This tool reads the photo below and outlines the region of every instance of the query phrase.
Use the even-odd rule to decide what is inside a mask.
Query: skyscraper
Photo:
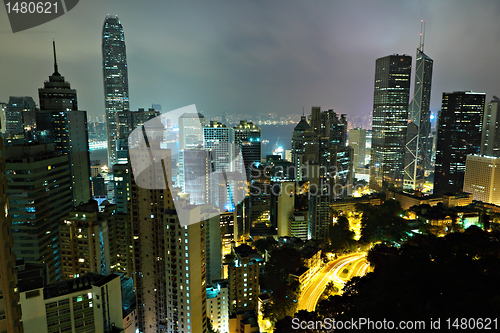
[[[61,218],[67,215],[72,209],[70,171],[67,155],[62,155],[54,150],[54,146],[49,144],[41,145],[19,146],[10,146],[5,149],[6,170],[5,174],[8,181],[7,195],[10,202],[10,211],[12,215],[12,233],[14,240],[13,251],[19,259],[42,262],[48,264],[49,278],[50,282],[54,282],[62,277],[60,257],[59,235],[58,224]]]
[[[120,21],[117,16],[107,15],[104,22],[102,34],[103,35],[102,44],[102,54],[106,121],[108,148],[108,165],[110,169],[117,161],[116,152],[116,140],[119,139],[117,113],[129,110],[129,99],[128,76],[125,41],[123,29]]]
[[[36,106],[35,102],[32,97],[27,96],[19,97],[15,97],[11,96],[8,102],[5,107],[5,126],[2,131],[4,134],[4,145],[20,144],[24,143],[24,112],[29,111],[36,111]]]
[[[57,63],[54,42],[54,73],[49,77],[49,81],[44,81],[44,87],[39,89],[40,110],[33,111],[35,120],[34,124],[25,123],[25,127],[30,128],[34,135],[28,135],[33,139],[27,140],[54,144],[56,151],[69,156],[72,184],[71,183],[73,203],[75,207],[81,203],[85,203],[91,198],[90,169],[90,160],[86,111],[78,110],[77,93],[59,72]]]
[[[374,94],[372,129],[372,150],[370,182],[370,189],[377,191],[389,187],[402,188],[405,156],[405,147],[408,118],[409,97],[412,56],[395,54],[376,59]]]
[[[349,130],[349,144],[353,149],[353,165],[354,169],[361,168],[365,168],[366,139],[367,131],[366,129],[357,128]]]
[[[256,163],[260,163],[261,159],[261,128],[258,127],[251,122],[247,122],[246,120],[242,120],[238,125],[234,127],[235,137],[235,141],[239,146],[242,153],[243,158],[244,162],[244,169],[247,176],[247,180],[250,180],[251,174],[250,167]]]
[[[431,158],[432,142],[429,138],[431,133],[430,110],[431,83],[432,79],[433,60],[424,53],[423,34],[420,35],[421,40],[416,55],[416,62],[414,92],[413,98],[410,104],[408,115],[407,137],[406,141],[405,158],[404,181],[404,189],[422,189],[426,169],[430,167]]]
[[[302,169],[305,164],[309,162],[315,162],[318,154],[318,146],[317,137],[313,129],[308,123],[305,116],[302,116],[300,122],[295,126],[292,138],[292,160],[295,170],[295,178],[298,182],[302,180],[303,171]]]
[[[485,94],[469,91],[459,91],[451,93],[443,93],[442,98],[442,107],[439,120],[434,181],[434,194],[441,195],[448,192],[455,193],[463,190],[463,186],[467,155],[476,154],[480,153],[481,135],[484,108],[485,100]]]
[[[235,138],[234,129],[215,121],[211,121],[208,125],[203,128],[203,147],[206,149],[211,151],[212,159],[214,162],[214,168],[215,172],[234,172],[238,166],[235,160],[236,155],[234,141],[235,143]]]
[[[131,202],[128,215],[132,225],[134,257],[133,261],[134,271],[133,276],[136,290],[139,331],[151,333],[162,332],[182,332],[191,333],[204,332],[206,328],[206,288],[205,233],[205,226],[203,222],[181,227],[175,208],[173,195],[168,189],[167,183],[172,177],[170,156],[139,174],[133,169],[131,176]],[[147,148],[144,142],[130,150],[130,160],[146,158],[148,148],[159,150],[159,141],[150,140]],[[164,181],[165,189],[153,189],[159,181]],[[193,210],[199,206],[192,206]],[[174,198],[178,201],[184,199]]]
[[[9,205],[6,195],[7,187],[7,182],[3,173],[5,169],[5,159],[0,155],[0,204],[3,208],[4,212],[0,215],[0,242],[5,245],[0,247],[0,314],[0,331],[10,333],[23,333],[23,326],[21,322],[21,309],[19,303],[19,296],[17,292],[17,275],[14,269],[16,261],[15,253],[11,249],[13,246],[13,237],[10,231],[11,226],[11,221]],[[3,149],[3,141],[0,137],[0,149]]]
[[[203,129],[206,125],[206,118],[202,114],[198,113],[185,113],[178,118],[179,131],[179,150],[186,149],[193,149],[199,146],[203,146]]]
[[[500,157],[500,99],[494,95],[493,98],[487,105],[486,103],[483,116],[483,123],[481,143],[481,154],[491,156]]]

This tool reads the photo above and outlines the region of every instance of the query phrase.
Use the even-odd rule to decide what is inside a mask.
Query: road
[[[313,281],[307,285],[298,301],[298,310],[314,311],[320,296],[324,291],[327,284],[333,280],[337,284],[344,285],[352,276],[361,276],[367,273],[369,266],[365,258],[366,253],[355,253],[342,256],[328,263],[314,276]],[[346,276],[342,277],[341,271],[349,265],[349,272]]]

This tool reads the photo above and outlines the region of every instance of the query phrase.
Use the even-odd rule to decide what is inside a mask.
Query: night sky
[[[82,0],[73,10],[59,18],[38,27],[14,34],[10,30],[5,9],[0,9],[0,101],[7,102],[9,96],[33,96],[38,103],[38,90],[52,72],[52,38],[56,40],[59,70],[78,92],[79,108],[95,115],[104,113],[101,43],[102,27],[106,14],[118,14],[124,28],[127,49],[131,110],[160,103],[165,111],[192,104],[209,116],[224,112],[249,114],[274,113],[281,115],[302,113],[302,109],[316,105],[342,113],[363,116],[372,112],[375,59],[391,54],[409,54],[414,58],[419,43],[420,19],[426,22],[425,51],[434,61],[431,108],[434,112],[440,109],[442,91],[471,90],[487,93],[487,101],[500,93],[500,0],[450,1],[288,1],[112,1]]]

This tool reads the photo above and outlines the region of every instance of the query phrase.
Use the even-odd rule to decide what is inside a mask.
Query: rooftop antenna
[[[55,41],[53,38],[53,47],[54,63],[54,74],[52,75],[61,75],[58,72],[58,64],[57,66],[56,52]]]
[[[303,118],[305,115],[305,107],[303,107]]]
[[[424,48],[425,30],[425,23],[422,19],[421,21],[421,28],[420,37],[420,41],[419,45],[418,50],[423,53],[424,52]]]

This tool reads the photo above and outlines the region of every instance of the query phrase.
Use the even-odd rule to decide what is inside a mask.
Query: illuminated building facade
[[[430,168],[432,152],[432,140],[429,139],[431,133],[430,106],[433,60],[424,53],[423,36],[421,34],[421,42],[416,55],[415,81],[414,86],[414,94],[408,112],[408,122],[405,155],[404,183],[403,187],[406,189],[422,189],[426,170]]]
[[[117,162],[116,149],[116,141],[120,139],[118,131],[118,113],[129,110],[129,99],[128,72],[126,56],[126,49],[123,28],[119,19],[117,16],[107,15],[104,22],[102,33],[102,53],[105,103],[106,122],[108,149],[108,164],[109,168]]]
[[[250,169],[253,164],[260,164],[261,160],[261,135],[262,137],[261,129],[252,123],[242,119],[238,125],[234,127],[235,139],[235,143],[238,144],[242,154],[244,162],[244,169],[247,175],[247,179],[250,180],[251,175],[251,171]]]
[[[466,159],[467,155],[479,154],[481,142],[481,131],[483,127],[483,115],[485,103],[485,94],[469,91],[458,91],[451,93],[443,93],[442,98],[442,105],[438,128],[437,148],[434,181],[434,195],[441,195],[447,193],[456,193],[462,191],[464,183],[464,177],[466,166]]]
[[[500,205],[500,157],[473,155],[468,155],[466,159],[466,165],[463,191],[473,195],[473,200],[496,205]]]
[[[481,154],[491,156],[500,157],[500,99],[494,95],[493,99],[488,103],[485,106],[483,117],[483,123],[481,143]]]
[[[6,169],[5,173],[8,183],[7,195],[10,202],[10,211],[12,219],[12,233],[14,240],[13,251],[18,259],[23,259],[27,261],[36,261],[46,263],[48,267],[49,282],[54,282],[62,278],[58,226],[60,219],[68,214],[73,208],[71,196],[71,182],[70,169],[67,155],[62,155],[54,150],[54,146],[49,144],[42,145],[18,146],[10,146],[5,148]]]
[[[412,58],[407,55],[390,55],[376,60],[372,128],[372,154],[370,166],[371,170],[370,179],[370,189],[377,191],[390,187],[402,188],[403,182],[405,155],[405,147],[408,119],[410,81]]]

